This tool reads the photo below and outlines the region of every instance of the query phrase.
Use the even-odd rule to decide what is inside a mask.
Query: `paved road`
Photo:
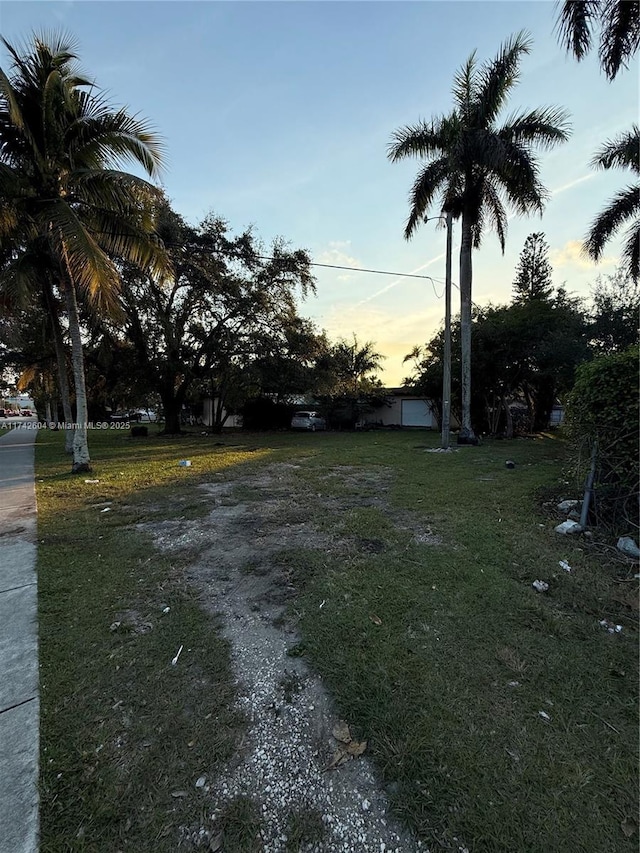
[[[16,429],[0,430],[0,853],[34,853],[38,846],[38,795],[37,791],[39,744],[38,652],[36,554],[36,512],[34,478],[34,444],[37,430],[24,425]]]

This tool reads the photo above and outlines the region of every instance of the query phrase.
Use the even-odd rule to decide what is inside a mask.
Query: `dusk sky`
[[[601,73],[595,52],[580,64],[565,55],[554,34],[554,2],[265,2],[0,2],[0,33],[12,43],[24,41],[32,30],[64,29],[77,40],[83,69],[119,104],[150,119],[167,144],[167,165],[162,182],[177,211],[195,224],[211,210],[227,219],[235,232],[251,224],[266,242],[279,234],[320,262],[432,275],[436,282],[316,268],[317,293],[299,308],[332,338],[355,334],[387,356],[383,381],[397,385],[407,373],[401,358],[432,335],[442,321],[445,233],[429,222],[408,242],[403,238],[408,192],[419,165],[418,160],[392,165],[385,155],[393,130],[450,110],[452,76],[475,48],[480,60],[493,58],[503,40],[525,28],[533,37],[533,52],[522,62],[522,76],[506,111],[556,104],[571,112],[572,136],[568,143],[542,156],[541,178],[552,194],[543,217],[511,219],[504,257],[494,234],[486,234],[483,248],[474,254],[473,300],[477,305],[509,301],[517,258],[529,233],[543,230],[550,245],[555,284],[585,296],[599,273],[613,272],[621,244],[612,242],[597,268],[580,256],[580,244],[594,216],[614,193],[629,183],[629,175],[617,170],[596,173],[588,164],[597,147],[638,121],[639,89],[637,60],[611,84]],[[459,248],[459,225],[454,236],[454,254]],[[458,292],[454,288],[454,311],[458,310]],[[3,49],[1,66],[7,68],[7,54]],[[457,281],[457,256],[452,277]]]

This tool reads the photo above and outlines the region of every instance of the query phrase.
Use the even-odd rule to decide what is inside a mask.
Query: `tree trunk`
[[[71,426],[74,420],[71,404],[65,350],[59,318],[49,280],[45,280],[43,287],[45,305],[51,321],[52,331],[58,371],[58,380],[65,424],[69,424],[69,427],[65,428],[65,452],[69,454],[73,453],[73,439],[74,431]]]
[[[475,443],[475,436],[471,423],[471,315],[472,267],[472,235],[471,224],[468,214],[463,213],[462,220],[462,233],[460,253],[461,345],[462,420],[461,427],[458,439],[459,443]]]
[[[52,422],[51,405],[50,401],[47,397],[45,404],[45,419],[48,425]]]
[[[184,396],[183,394],[172,392],[161,393],[161,397],[165,419],[165,426],[162,434],[167,435],[177,435],[181,434],[181,418],[180,418]]]
[[[76,402],[76,417],[74,422],[73,439],[73,452],[72,473],[78,473],[90,471],[90,458],[87,439],[87,407],[83,352],[77,301],[74,284],[69,278],[65,277],[63,288],[68,317],[72,348],[72,360]]]
[[[506,421],[505,438],[508,439],[512,439],[514,431],[513,428],[513,420],[511,412],[510,406],[505,395],[502,395],[502,404],[505,414]]]

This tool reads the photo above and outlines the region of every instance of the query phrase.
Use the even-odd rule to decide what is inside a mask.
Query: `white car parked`
[[[314,411],[299,411],[294,414],[291,423],[291,428],[311,431],[322,430],[326,430],[326,421]]]

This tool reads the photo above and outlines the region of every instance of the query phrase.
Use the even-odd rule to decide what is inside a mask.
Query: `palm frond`
[[[392,134],[392,141],[388,144],[387,154],[389,161],[395,162],[408,157],[426,157],[436,154],[441,154],[447,147],[447,142],[452,130],[452,117],[434,119],[430,123],[421,120],[415,125],[407,125],[396,130]]]
[[[146,223],[142,217],[137,221],[134,216],[122,217],[110,210],[93,210],[85,218],[87,229],[100,247],[111,256],[118,257],[155,276],[160,276],[169,272],[170,262],[164,246],[154,233],[150,233],[145,227]]]
[[[627,168],[640,175],[640,133],[638,125],[634,124],[631,131],[623,133],[614,139],[606,141],[590,162],[591,167],[607,169],[614,167]]]
[[[555,28],[558,34],[558,40],[567,52],[573,53],[578,62],[582,60],[592,47],[592,30],[594,21],[598,16],[600,4],[600,0],[564,0],[561,6],[560,13],[557,18]]]
[[[626,222],[640,213],[640,188],[636,186],[629,186],[618,193],[598,216],[593,223],[585,240],[584,247],[585,253],[595,261],[600,259],[605,245]]]
[[[535,145],[545,150],[568,140],[571,128],[568,111],[558,107],[549,106],[535,109],[522,113],[515,113],[508,117],[498,131],[498,135],[504,139],[509,139],[520,144]]]
[[[476,51],[474,50],[468,58],[464,65],[455,73],[453,82],[452,91],[453,97],[459,111],[465,118],[471,115],[472,104],[476,101],[477,96],[478,84],[476,70],[477,65],[476,58]]]
[[[410,239],[417,227],[422,221],[435,196],[445,188],[449,171],[447,159],[442,157],[425,165],[417,175],[409,195],[410,211],[404,233],[405,239]]]
[[[636,220],[627,231],[622,252],[622,258],[625,265],[632,280],[637,283],[640,277],[640,218]]]
[[[599,52],[601,66],[609,80],[613,80],[622,68],[627,68],[629,61],[637,51],[640,44],[640,0],[605,0],[601,13],[601,21],[602,25]]]
[[[95,105],[96,98],[93,97],[92,111],[83,113],[69,130],[67,137],[67,142],[72,160],[77,165],[109,168],[120,163],[131,162],[141,165],[152,178],[158,178],[162,170],[165,157],[163,144],[150,123],[129,114],[124,110],[113,113],[106,102]]]
[[[549,194],[539,180],[539,166],[537,158],[524,146],[491,132],[475,132],[471,147],[473,153],[476,167],[501,184],[510,205],[520,214],[526,214],[533,211],[542,212],[543,203]]]
[[[62,259],[65,270],[72,282],[86,297],[89,302],[98,311],[108,313],[116,306],[119,287],[119,276],[113,263],[70,206],[58,199],[43,205],[42,215],[51,223],[51,236],[56,255]]]
[[[68,199],[70,203],[79,202],[86,205],[121,211],[147,210],[150,227],[152,220],[152,205],[159,200],[160,194],[157,188],[143,179],[129,173],[114,170],[90,169],[76,169],[67,176],[66,183],[69,188]]]
[[[493,122],[504,105],[511,90],[519,80],[519,66],[522,56],[530,53],[532,41],[528,33],[524,30],[511,37],[501,46],[497,55],[492,61],[483,63],[478,73],[477,80],[474,115],[475,123],[481,127],[487,127]]]
[[[507,213],[500,197],[500,194],[495,184],[492,180],[485,180],[483,188],[483,209],[486,209],[486,215],[492,229],[497,234],[503,255],[504,253],[506,244],[507,222]]]

